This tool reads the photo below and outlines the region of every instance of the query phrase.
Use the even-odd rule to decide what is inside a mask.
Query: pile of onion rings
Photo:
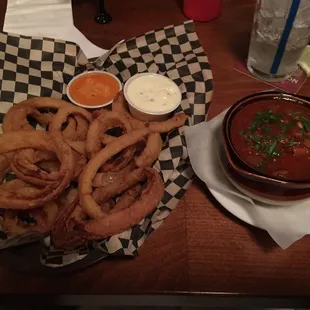
[[[177,114],[164,122],[143,122],[133,118],[129,112],[123,94],[119,93],[112,106],[112,110],[99,109],[92,113],[84,109],[58,99],[37,97],[26,100],[11,107],[4,117],[0,139],[0,229],[9,237],[30,232],[50,234],[53,244],[56,248],[71,249],[93,240],[99,240],[124,231],[137,224],[156,208],[164,193],[164,185],[159,173],[151,167],[157,159],[162,149],[161,133],[165,133],[184,125],[187,118],[186,114]],[[8,180],[7,174],[15,176]]]

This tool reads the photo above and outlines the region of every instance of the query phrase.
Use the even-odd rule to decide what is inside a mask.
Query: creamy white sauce
[[[147,112],[163,112],[171,110],[181,101],[181,96],[180,91],[178,87],[174,82],[167,78],[163,76],[157,75],[141,75],[130,82],[127,88],[127,95],[130,100],[137,108]]]

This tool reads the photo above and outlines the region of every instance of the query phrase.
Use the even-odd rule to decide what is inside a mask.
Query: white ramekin
[[[75,81],[79,78],[84,75],[93,74],[101,74],[108,75],[114,78],[117,82],[119,86],[119,91],[123,90],[122,89],[122,85],[119,79],[114,75],[108,72],[102,71],[86,71],[88,72],[84,72],[74,77],[69,83],[67,87],[66,93],[70,101],[76,105],[85,108],[90,109],[94,109],[108,106],[109,105],[114,101],[112,100],[110,100],[110,101],[103,104],[99,104],[95,106],[93,106],[85,105],[81,104],[75,100],[74,100],[70,94],[70,88],[74,81]]]
[[[131,114],[136,118],[143,121],[161,121],[166,120],[169,116],[169,114],[175,110],[180,105],[182,96],[179,87],[170,79],[165,76],[158,74],[152,73],[146,72],[148,73],[139,73],[129,78],[125,84],[124,89],[124,95],[128,103],[129,109]],[[142,76],[146,76],[147,75],[154,75],[159,76],[168,80],[176,85],[180,95],[174,107],[168,110],[160,112],[151,112],[143,110],[135,105],[135,103],[129,98],[127,90],[130,85],[131,82],[136,79]]]

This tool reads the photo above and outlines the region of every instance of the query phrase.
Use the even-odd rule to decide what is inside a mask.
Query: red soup
[[[284,101],[268,100],[247,105],[234,116],[231,126],[231,135],[232,143],[239,156],[250,166],[264,174],[282,179],[299,179],[310,178],[310,109],[295,103]]]

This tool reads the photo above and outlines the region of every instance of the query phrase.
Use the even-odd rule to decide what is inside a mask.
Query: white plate
[[[210,191],[217,201],[228,211],[238,218],[246,223],[251,225],[265,230],[265,229],[253,221],[253,220],[248,212],[247,208],[252,207],[253,209],[253,206],[248,205],[247,206],[245,201],[241,198],[239,198],[231,194],[227,193],[219,192],[215,189],[209,188]],[[223,171],[221,170],[223,177],[225,177]],[[229,182],[227,179],[225,180]]]

